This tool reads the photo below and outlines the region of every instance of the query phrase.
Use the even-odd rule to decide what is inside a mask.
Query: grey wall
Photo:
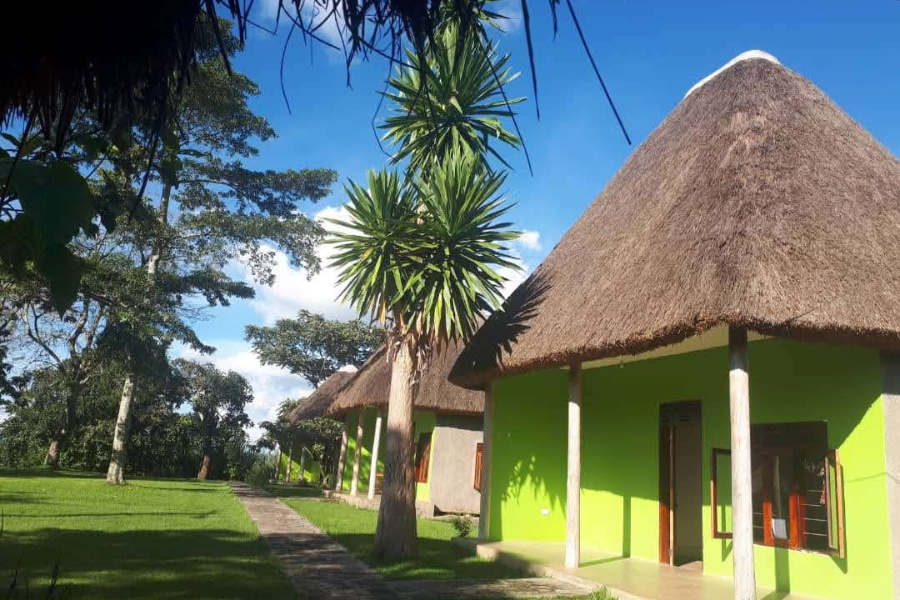
[[[483,441],[483,424],[482,417],[437,414],[430,477],[430,499],[437,509],[444,512],[461,512],[477,514],[480,509],[480,493],[473,488],[476,445]]]

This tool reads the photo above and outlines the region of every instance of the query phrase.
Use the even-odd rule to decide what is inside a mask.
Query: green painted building
[[[760,52],[733,61],[696,86],[637,150],[546,259],[485,324],[459,358],[449,378],[460,386],[486,391],[482,539],[564,548],[566,568],[584,570],[583,547],[601,550],[613,561],[650,561],[732,579],[735,599],[757,598],[755,587],[810,597],[847,600],[900,598],[900,263],[900,162],[808,81]]]
[[[420,515],[431,516],[437,511],[451,513],[478,513],[480,509],[480,451],[483,438],[482,425],[484,394],[460,388],[449,383],[447,376],[462,347],[451,345],[431,361],[429,369],[421,379],[414,412],[415,473],[417,510]],[[373,507],[379,502],[384,468],[386,418],[392,368],[383,349],[379,349],[340,392],[326,414],[345,422],[344,439],[338,465],[337,489],[346,500],[362,505]]]
[[[280,448],[278,471],[276,479],[284,481],[326,483],[327,469],[316,458],[303,441],[298,439],[293,441],[287,448]],[[307,420],[323,417],[342,388],[353,378],[355,371],[337,371],[330,376],[295,408],[288,416],[288,420],[296,426]]]

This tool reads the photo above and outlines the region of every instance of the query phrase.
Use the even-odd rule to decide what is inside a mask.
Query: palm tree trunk
[[[115,429],[112,452],[107,474],[107,484],[120,485],[125,483],[125,470],[127,451],[127,443],[131,422],[133,394],[134,387],[131,375],[126,375],[121,397],[118,416]]]
[[[119,412],[116,429],[114,433],[113,449],[107,479],[107,483],[118,484],[124,483],[124,477],[127,461],[127,456],[125,450],[128,440],[130,423],[132,418],[133,392],[134,385],[132,373],[130,369],[126,375],[122,397],[120,401]],[[158,244],[154,250],[147,264],[147,273],[154,281],[163,252],[162,244]],[[160,208],[160,221],[164,226],[168,221],[168,211],[172,185],[165,184],[162,192]],[[117,454],[116,443],[121,443],[122,450]],[[121,422],[127,423],[128,427],[122,428],[118,427]],[[113,470],[114,464],[116,469],[115,478]]]
[[[415,500],[415,485],[413,473],[413,455],[414,433],[413,408],[418,389],[416,380],[417,360],[410,342],[404,339],[392,364],[392,376],[388,410],[384,469],[383,490],[374,544],[373,553],[377,558],[387,560],[399,560],[417,555],[417,542]]]
[[[274,474],[274,481],[277,483],[280,476],[281,467],[281,463],[282,453],[281,446],[279,443],[278,447],[278,451]]]

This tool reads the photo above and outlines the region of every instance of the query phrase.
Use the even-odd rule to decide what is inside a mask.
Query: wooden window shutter
[[[828,542],[829,551],[845,559],[844,517],[842,472],[839,461],[838,450],[832,450],[827,451],[825,465],[826,474],[825,489],[827,514]]]
[[[428,483],[430,455],[431,450],[432,432],[420,434],[417,444],[415,468],[415,479],[417,483]]]
[[[483,459],[483,443],[479,443],[476,445],[475,456],[475,462],[474,483],[473,485],[474,489],[480,492],[482,483]]]
[[[731,539],[731,512],[732,508],[731,491],[731,450],[714,448],[712,452],[711,463],[711,478],[712,534],[714,539]]]

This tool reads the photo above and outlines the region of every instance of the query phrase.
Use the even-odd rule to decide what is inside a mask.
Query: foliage
[[[235,464],[235,458],[240,458],[247,443],[245,428],[253,424],[245,412],[246,405],[253,401],[253,392],[249,382],[241,375],[233,371],[222,373],[214,365],[180,360],[175,363],[187,383],[194,428],[197,433],[201,454],[204,458],[209,457],[216,473],[228,472],[222,463],[226,461],[229,449],[232,453],[230,464]],[[237,478],[243,475],[239,473],[231,473]],[[239,448],[237,456],[233,453]]]
[[[371,354],[384,340],[384,330],[380,327],[366,324],[359,320],[346,321],[334,320],[301,309],[295,319],[280,319],[272,326],[248,325],[245,330],[246,337],[251,343],[262,364],[280,366],[305,379],[316,387],[340,368],[347,365],[361,366]]]
[[[462,27],[454,20],[443,27],[421,56],[411,49],[406,50],[408,66],[399,66],[397,75],[388,79],[389,90],[383,96],[392,101],[394,115],[387,118],[381,128],[386,130],[384,138],[399,148],[392,158],[394,164],[409,158],[409,169],[413,172],[426,172],[442,158],[453,153],[467,153],[479,157],[484,167],[489,169],[488,154],[508,166],[505,160],[489,143],[492,139],[514,148],[521,146],[520,138],[506,129],[501,119],[513,117],[512,106],[524,102],[524,98],[505,98],[503,88],[517,78],[508,66],[510,55],[498,56],[495,43],[486,39],[478,30]]]
[[[0,583],[8,583],[18,562],[28,578],[33,598],[44,598],[43,592],[50,582],[53,561],[60,559],[59,583],[64,589],[65,600],[90,600],[184,598],[207,600],[227,598],[298,598],[295,590],[241,504],[226,484],[168,479],[132,478],[128,486],[108,486],[101,476],[80,472],[38,470],[30,471],[0,471],[0,480],[5,510],[5,530],[0,542]]]
[[[398,330],[439,346],[442,340],[466,338],[472,333],[481,314],[499,306],[504,278],[497,271],[497,267],[518,268],[503,244],[519,235],[506,229],[510,224],[498,220],[511,208],[498,192],[505,179],[505,175],[484,170],[475,155],[454,153],[439,163],[429,178],[420,178],[415,185],[403,185],[396,173],[369,171],[369,189],[351,183],[347,189],[349,221],[339,223],[348,232],[335,233],[332,240],[336,248],[334,264],[340,271],[339,282],[344,286],[341,297],[360,311],[383,321],[390,317]]]
[[[480,558],[452,542],[455,532],[449,522],[429,519],[417,519],[420,551],[417,557],[393,563],[385,563],[373,557],[372,553],[377,516],[375,511],[357,508],[343,503],[303,499],[284,499],[285,503],[324,531],[353,555],[374,567],[377,573],[387,579],[409,580],[414,579],[484,579],[488,580],[525,577],[527,573],[501,563]]]
[[[261,489],[266,487],[270,482],[276,467],[275,459],[271,455],[261,454],[256,456],[252,464],[248,470],[244,481],[253,486]]]
[[[243,479],[258,452],[248,445],[244,425],[249,422],[245,413],[232,411],[219,418],[215,427],[206,428],[201,413],[206,410],[201,399],[194,411],[193,403],[197,382],[187,377],[194,366],[168,365],[164,371],[136,371],[134,410],[129,448],[129,465],[133,474],[173,477],[195,477],[206,447],[211,453],[213,469],[209,477]],[[0,466],[18,468],[38,466],[43,460],[47,445],[57,432],[59,416],[65,409],[65,383],[58,370],[50,368],[36,371],[31,383],[16,400],[6,407],[7,417],[0,425]],[[86,384],[78,410],[79,428],[75,430],[60,456],[60,466],[85,471],[105,471],[110,457],[112,435],[126,364],[109,358]],[[214,440],[207,440],[210,430]]]
[[[469,515],[453,515],[449,520],[459,538],[467,538],[473,528],[473,521]]]

